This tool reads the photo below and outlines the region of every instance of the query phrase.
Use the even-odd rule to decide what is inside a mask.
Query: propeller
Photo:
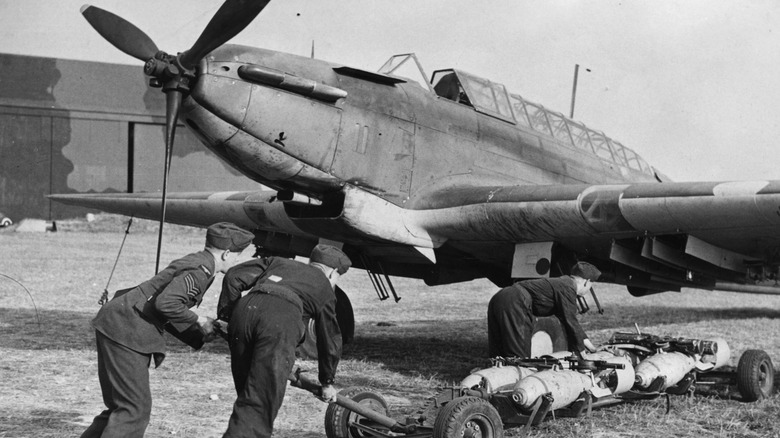
[[[129,22],[112,13],[96,7],[88,5],[84,5],[80,10],[84,17],[101,36],[114,46],[123,52],[141,61],[145,61],[153,57],[159,50],[151,38],[138,28]]]
[[[270,0],[226,0],[206,27],[192,47],[181,55],[181,64],[186,68],[193,68],[200,59],[238,34],[266,7]]]
[[[210,21],[191,48],[175,56],[160,51],[149,36],[131,23],[115,14],[90,5],[84,5],[81,9],[82,14],[92,27],[112,45],[126,54],[145,62],[144,71],[151,78],[149,82],[150,86],[161,89],[166,95],[166,118],[165,157],[160,221],[157,250],[155,273],[159,272],[160,257],[164,222],[166,211],[167,189],[175,132],[182,101],[189,94],[190,88],[197,79],[195,68],[203,57],[241,32],[266,7],[270,0],[226,0]]]

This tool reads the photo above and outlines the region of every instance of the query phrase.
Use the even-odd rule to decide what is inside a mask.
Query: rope
[[[30,298],[33,304],[39,329],[40,331],[41,327],[41,323],[39,313],[36,305],[31,293],[30,292],[22,283],[12,277],[9,276],[5,274],[0,273],[0,276],[4,277],[14,282],[23,288]]]
[[[124,245],[131,226],[133,220],[133,216],[131,216],[128,222],[123,239],[118,252],[115,262],[113,266],[110,274],[105,288],[98,302],[101,307],[109,301],[108,296],[108,288],[119,260]]]

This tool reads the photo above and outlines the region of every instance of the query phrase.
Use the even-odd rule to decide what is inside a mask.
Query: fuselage
[[[286,229],[290,236],[316,236],[361,247],[369,258],[382,259],[385,272],[423,278],[432,283],[461,281],[488,275],[497,283],[506,283],[516,243],[550,241],[561,235],[589,237],[567,239],[572,250],[606,255],[614,233],[601,233],[591,222],[612,221],[617,199],[572,201],[545,204],[547,221],[536,221],[536,207],[509,206],[497,216],[509,215],[505,225],[484,231],[482,205],[490,200],[493,187],[569,187],[574,197],[588,185],[659,181],[655,171],[632,151],[598,132],[505,91],[504,101],[492,113],[476,85],[486,83],[494,97],[504,87],[459,71],[442,71],[457,76],[472,92],[469,104],[449,98],[436,87],[389,75],[364,71],[293,55],[250,47],[225,45],[201,61],[196,85],[182,107],[184,120],[206,146],[250,178],[282,193],[303,195],[318,202],[316,207],[286,203],[282,206],[245,204],[246,215],[271,238],[277,229]],[[447,235],[430,233],[426,224],[434,224]],[[449,225],[451,214],[468,219]]]
[[[185,105],[184,118],[206,145],[245,175],[272,188],[300,193],[321,199],[349,184],[403,208],[426,209],[430,193],[457,187],[505,185],[588,184],[655,181],[654,170],[632,151],[599,133],[512,94],[509,100],[514,109],[509,118],[500,118],[442,96],[415,82],[343,67],[317,60],[250,47],[227,45],[216,50],[201,62],[197,84]],[[586,136],[587,146],[577,143],[577,134]],[[247,66],[259,69],[259,74],[246,74]],[[327,88],[324,96],[317,94],[316,87]],[[540,118],[544,118],[545,128],[539,128]],[[564,129],[568,142],[560,140]]]

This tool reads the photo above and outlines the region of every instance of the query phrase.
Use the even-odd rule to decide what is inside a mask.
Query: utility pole
[[[572,93],[571,100],[570,116],[569,117],[573,119],[574,115],[575,102],[576,96],[577,86],[578,80],[579,64],[575,64]],[[586,67],[585,71],[590,72],[591,70]]]
[[[573,83],[570,112],[570,118],[573,119],[574,115],[575,102],[576,96],[577,84],[578,78],[579,64],[575,64]]]

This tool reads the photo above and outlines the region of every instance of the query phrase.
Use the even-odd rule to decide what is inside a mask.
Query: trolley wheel
[[[737,370],[737,388],[739,392],[743,397],[743,401],[750,402],[769,397],[773,393],[774,377],[774,368],[770,357],[764,350],[746,350],[739,359]]]
[[[2,217],[4,218],[0,219],[0,228],[11,226],[13,223],[11,219],[6,217]]]
[[[449,438],[453,437],[476,438],[503,438],[503,424],[497,410],[487,401],[479,397],[468,396],[457,398],[447,403],[439,412],[435,420],[433,431],[433,438]]]
[[[325,430],[327,438],[363,438],[372,436],[356,428],[350,426],[350,424],[359,422],[365,418],[335,403],[332,403],[327,406],[325,417]],[[339,394],[361,404],[367,406],[372,410],[386,416],[388,411],[388,405],[384,398],[379,394],[371,391],[370,389],[361,387],[351,387],[340,390]]]

